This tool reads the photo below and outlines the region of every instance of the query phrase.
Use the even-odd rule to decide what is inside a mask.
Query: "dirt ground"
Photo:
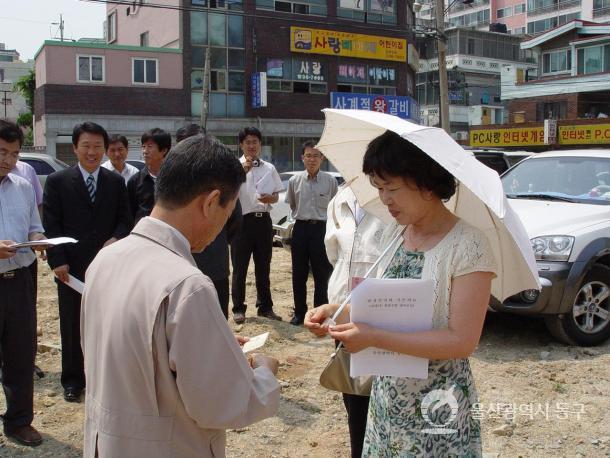
[[[554,341],[539,320],[489,313],[479,348],[471,359],[481,405],[484,453],[489,457],[524,457],[562,456],[610,457],[610,395],[610,342],[595,348],[582,348],[565,346]],[[289,253],[275,247],[272,267],[272,291],[276,310],[286,320],[282,323],[256,318],[254,307],[249,307],[246,325],[233,328],[241,335],[252,336],[270,330],[270,340],[264,350],[281,361],[279,377],[282,388],[280,408],[276,416],[249,427],[228,432],[227,456],[235,457],[349,457],[349,440],[345,413],[340,394],[322,389],[317,379],[333,348],[328,339],[316,339],[301,327],[294,327],[287,323],[291,315],[292,302]],[[74,457],[82,455],[83,404],[70,404],[63,400],[60,381],[59,321],[55,286],[47,266],[40,262],[38,311],[39,319],[39,350],[37,363],[46,374],[44,378],[35,380],[35,426],[44,435],[44,444],[34,449],[20,446],[0,435],[0,457]],[[253,305],[254,282],[248,282],[248,302]],[[4,397],[0,397],[0,409],[4,410]]]

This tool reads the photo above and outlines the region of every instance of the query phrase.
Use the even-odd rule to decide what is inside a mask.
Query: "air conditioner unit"
[[[456,140],[467,140],[468,138],[468,132],[464,131],[459,131],[455,133],[455,136]]]

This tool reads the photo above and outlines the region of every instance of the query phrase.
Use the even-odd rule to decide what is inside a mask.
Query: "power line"
[[[318,19],[299,18],[278,16],[255,13],[253,14],[240,11],[191,6],[170,5],[147,2],[139,5],[139,9],[148,7],[153,8],[192,12],[207,12],[215,14],[230,15],[245,17],[255,19],[269,19],[283,21],[292,23],[297,22],[311,24],[316,27],[325,26],[347,27],[351,28],[362,29],[368,31],[374,31],[378,36],[380,27],[395,27],[395,29],[384,29],[392,33],[405,34],[406,38],[411,38],[411,34],[415,34],[415,29],[414,24],[408,29],[399,28],[397,25],[384,23],[362,23],[356,22],[352,23],[338,22],[334,21],[321,23]],[[100,4],[124,6],[132,6],[134,2],[127,0],[80,0],[80,1]]]

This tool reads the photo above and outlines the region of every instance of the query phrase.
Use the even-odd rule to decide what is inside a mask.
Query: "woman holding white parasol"
[[[434,280],[434,306],[433,329],[429,331],[405,333],[387,331],[362,324],[349,322],[349,305],[335,321],[339,324],[327,330],[331,337],[342,342],[348,351],[355,352],[372,347],[430,359],[428,379],[401,378],[381,376],[374,378],[363,456],[420,456],[481,456],[480,425],[471,412],[478,400],[468,359],[478,344],[490,295],[492,281],[496,273],[496,261],[485,233],[458,217],[443,204],[456,192],[456,180],[452,174],[412,143],[393,132],[387,131],[369,144],[364,157],[363,171],[378,190],[380,198],[398,224],[406,228],[388,257],[379,264],[379,275],[388,278],[417,278]],[[448,416],[446,409],[427,409],[426,415],[421,415],[423,398],[436,390],[443,390],[457,401],[457,409]],[[337,304],[327,304],[307,313],[304,324],[317,335],[327,333],[322,323],[338,309]],[[431,425],[444,425],[450,419],[446,430],[440,432],[429,429]]]

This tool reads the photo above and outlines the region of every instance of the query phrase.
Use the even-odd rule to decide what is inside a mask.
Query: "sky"
[[[64,39],[76,39],[84,37],[90,38],[103,36],[103,24],[106,6],[104,4],[78,0],[0,0],[0,33],[0,43],[5,43],[7,49],[16,49],[20,54],[22,60],[32,59],[41,46],[44,40],[59,38],[59,27],[51,23],[59,23],[60,14],[63,14],[64,26]]]

